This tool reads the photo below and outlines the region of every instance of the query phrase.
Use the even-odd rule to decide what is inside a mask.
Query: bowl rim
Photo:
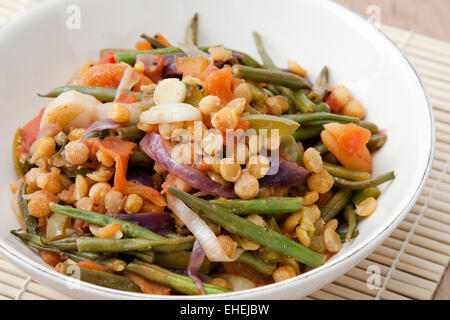
[[[432,166],[431,166],[435,151],[435,121],[433,112],[433,108],[422,81],[416,70],[404,52],[396,45],[394,41],[373,24],[368,22],[361,16],[342,5],[331,0],[326,0],[327,5],[334,6],[336,9],[351,15],[355,18],[370,26],[388,42],[390,47],[394,49],[406,61],[416,78],[421,88],[426,101],[431,130],[429,147],[427,163],[422,175],[421,179],[413,195],[406,205],[401,209],[392,222],[366,243],[362,243],[360,247],[337,259],[329,261],[323,265],[285,281],[271,284],[247,290],[210,295],[174,296],[164,296],[123,291],[104,287],[68,277],[57,272],[45,265],[39,264],[0,240],[0,252],[3,256],[17,264],[18,266],[36,273],[44,273],[50,282],[56,282],[62,285],[66,284],[68,279],[74,280],[79,290],[89,291],[92,294],[97,295],[102,294],[106,298],[128,298],[170,300],[177,300],[181,299],[190,300],[241,298],[254,293],[275,289],[297,282],[322,272],[346,261],[357,255],[368,251],[373,252],[370,248],[373,244],[388,237],[393,230],[400,223],[416,202],[424,187]],[[44,11],[46,7],[50,7],[61,1],[56,0],[48,0],[18,14],[2,27],[2,29],[11,28],[18,21],[30,14],[41,11]],[[348,271],[354,265],[347,267]]]

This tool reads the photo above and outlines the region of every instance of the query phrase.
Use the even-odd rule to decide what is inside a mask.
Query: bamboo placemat
[[[433,105],[436,122],[436,150],[429,179],[415,206],[389,238],[368,257],[345,275],[305,299],[372,299],[432,299],[441,279],[450,261],[450,44],[398,28],[383,26],[383,31],[405,52],[420,75]],[[39,284],[5,260],[0,257],[0,299],[70,299],[63,294]],[[43,0],[0,0],[0,26],[12,16]],[[366,271],[374,266],[378,267],[381,273],[381,288],[370,288],[367,284],[368,277],[372,274]]]

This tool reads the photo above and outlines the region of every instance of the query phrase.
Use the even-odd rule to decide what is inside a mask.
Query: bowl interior
[[[97,58],[100,49],[118,47],[132,48],[142,32],[153,33],[161,32],[175,44],[183,40],[185,25],[194,12],[199,12],[199,41],[201,45],[220,44],[246,52],[258,59],[251,32],[255,30],[261,34],[266,47],[275,62],[282,67],[286,66],[287,59],[296,59],[307,71],[312,80],[324,65],[329,66],[332,85],[342,84],[348,87],[357,99],[361,101],[368,111],[368,119],[387,131],[389,137],[385,147],[374,156],[374,175],[395,170],[397,177],[394,182],[381,188],[386,191],[381,195],[376,213],[359,223],[360,236],[348,244],[324,266],[312,272],[318,275],[328,273],[329,281],[333,280],[332,268],[327,267],[343,261],[363,248],[379,243],[398,222],[423,182],[432,152],[433,136],[432,119],[425,94],[415,73],[399,51],[377,30],[357,16],[329,1],[297,0],[272,1],[266,0],[238,0],[218,1],[196,0],[185,1],[169,0],[130,0],[125,3],[119,0],[77,1],[52,1],[21,16],[0,30],[0,67],[3,75],[0,79],[0,96],[4,105],[0,128],[0,133],[4,138],[0,160],[3,169],[0,173],[0,196],[3,212],[0,218],[0,244],[3,249],[35,265],[43,263],[36,255],[10,236],[9,231],[19,227],[10,205],[12,197],[8,184],[16,179],[11,158],[11,143],[15,130],[26,123],[44,107],[48,100],[36,97],[36,92],[45,92],[68,81],[72,73],[88,58]],[[300,276],[285,283],[295,283],[301,295],[306,293],[299,284],[306,280]],[[257,297],[260,289],[255,289],[242,297]],[[79,17],[79,30],[74,20]]]

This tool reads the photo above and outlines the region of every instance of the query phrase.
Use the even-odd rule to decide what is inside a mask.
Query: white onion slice
[[[184,103],[170,103],[168,104],[156,106],[142,113],[140,117],[140,121],[146,123],[151,124],[166,123],[186,121],[191,121],[202,120],[201,114],[199,110],[191,105]]]
[[[173,196],[167,196],[167,202],[168,206],[189,229],[200,243],[206,255],[210,261],[217,262],[229,262],[234,261],[242,254],[243,250],[241,249],[237,249],[233,258],[230,258],[225,252],[215,234],[209,227],[206,222],[202,219],[180,200]]]
[[[119,98],[122,93],[125,93],[131,90],[134,85],[140,80],[140,77],[137,71],[133,68],[129,66],[128,66],[125,71],[120,82],[118,87],[117,88],[114,100],[115,101]]]

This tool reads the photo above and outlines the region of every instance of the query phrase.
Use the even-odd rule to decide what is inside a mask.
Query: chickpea
[[[199,103],[199,109],[202,114],[206,116],[210,116],[213,113],[218,112],[221,108],[221,101],[219,97],[211,95],[210,95],[201,99]]]
[[[38,218],[45,217],[51,214],[51,209],[49,205],[52,202],[57,202],[58,198],[54,194],[47,191],[42,190],[34,193],[32,197],[28,203],[28,209],[30,215]]]
[[[60,169],[58,168],[52,167],[50,173],[42,173],[38,174],[36,182],[38,187],[45,191],[47,191],[55,194],[60,192],[62,188],[62,185],[60,179]]]
[[[124,205],[123,196],[121,192],[113,190],[110,191],[105,194],[105,207],[108,213],[118,213],[122,210]]]
[[[290,266],[286,265],[287,266],[282,266],[277,268],[273,273],[272,275],[275,282],[280,282],[286,280],[287,280],[296,276],[296,273],[294,269]]]
[[[92,199],[91,199],[87,197],[82,197],[77,201],[76,206],[79,209],[91,211],[93,208],[93,204],[94,206]]]
[[[124,208],[126,212],[131,214],[138,213],[142,207],[143,205],[143,199],[139,196],[135,194],[131,194],[127,196],[125,203]]]
[[[90,152],[88,147],[83,143],[79,141],[71,141],[66,145],[64,153],[65,158],[67,162],[73,165],[80,165],[86,162],[89,158],[89,154]]]
[[[316,173],[320,172],[322,169],[322,158],[319,152],[315,149],[311,147],[304,152],[303,157],[303,161],[306,169],[310,171],[312,171]]]
[[[259,191],[259,183],[257,179],[253,176],[247,173],[242,173],[241,175],[234,185],[234,190],[237,196],[243,199],[247,200],[255,198],[258,195]]]
[[[299,226],[298,225],[295,229],[295,231],[297,238],[300,242],[300,243],[306,247],[309,247],[311,243],[311,240],[306,230]]]
[[[76,202],[75,194],[74,190],[75,188],[75,184],[73,184],[67,189],[65,189],[61,190],[61,192],[57,194],[58,200],[68,204],[72,204]]]
[[[248,173],[252,175],[256,178],[258,179],[262,178],[266,175],[270,168],[270,164],[268,159],[264,156],[260,155],[255,155],[250,157],[246,167],[248,169]]]
[[[81,175],[77,175],[75,179],[75,191],[74,189],[76,199],[79,200],[82,198],[87,196],[89,190],[89,186],[88,183],[85,178]]]
[[[219,111],[214,114],[211,120],[211,123],[213,127],[225,133],[227,129],[235,129],[238,123],[238,117],[235,111],[229,107],[225,107]]]
[[[232,58],[232,51],[226,49],[222,46],[217,46],[219,47],[210,47],[208,50],[209,54],[210,54],[214,61],[226,61]]]
[[[252,96],[250,89],[247,83],[241,83],[235,88],[233,93],[235,97],[240,98],[244,98],[248,104],[249,103],[251,102]]]
[[[81,139],[81,138],[86,130],[87,129],[81,128],[75,128],[71,130],[68,136],[69,140],[72,141],[78,140]]]
[[[227,256],[231,258],[234,257],[237,246],[237,242],[233,241],[231,237],[227,235],[219,235],[217,238],[222,248],[227,255]]]
[[[338,221],[337,219],[334,219],[330,220],[327,224],[326,222],[325,229],[329,228],[333,230],[334,232],[337,229],[338,225]]]
[[[377,202],[375,198],[371,197],[369,197],[361,202],[356,206],[355,213],[360,216],[365,217],[369,216],[374,213],[377,207]]]
[[[279,135],[277,134],[272,134],[271,136],[263,137],[265,136],[260,137],[262,138],[263,146],[268,150],[276,150],[279,148],[281,141],[281,139]]]
[[[307,183],[310,190],[315,191],[316,191],[321,194],[328,192],[332,187],[334,183],[334,179],[326,170],[322,169],[321,171],[312,175],[307,179]]]
[[[303,205],[307,206],[310,205],[311,205],[317,202],[319,198],[319,193],[316,191],[310,191],[306,193],[303,198]]]
[[[307,71],[300,66],[296,61],[292,60],[288,60],[288,63],[287,61],[289,71],[290,71],[299,75],[303,77],[304,77],[307,75]]]
[[[220,161],[220,173],[223,178],[227,181],[232,182],[236,182],[239,178],[241,174],[241,166],[234,161],[234,159],[229,158],[225,158]]]
[[[292,214],[285,220],[283,226],[286,230],[291,231],[299,224],[301,219],[302,219],[302,211],[300,211]]]
[[[243,250],[248,251],[254,251],[260,249],[261,246],[257,243],[251,241],[244,238],[242,238],[240,243]]]
[[[202,147],[205,154],[213,156],[217,153],[223,149],[223,136],[219,134],[209,133],[207,133],[203,139],[202,142]]]
[[[56,152],[56,144],[55,140],[51,137],[43,137],[37,141],[34,154],[33,153],[33,158],[38,159],[45,159],[49,158],[55,154]]]
[[[298,275],[301,273],[299,264],[296,260],[292,258],[286,257],[279,263],[279,266],[289,266],[293,268],[295,271],[297,276]]]
[[[326,228],[323,236],[323,240],[326,250],[333,253],[340,251],[342,247],[342,242],[339,236],[334,230],[330,228]]]
[[[231,287],[229,283],[226,280],[222,278],[213,278],[210,283],[214,285],[219,286],[226,288],[231,289]]]
[[[184,125],[184,122],[174,122],[172,123],[160,123],[159,126],[159,132],[162,137],[167,140],[171,139],[172,135],[172,132],[177,129],[182,129]]]
[[[102,151],[100,150],[98,150],[96,154],[96,156],[99,162],[106,167],[111,167],[115,164],[114,159],[113,159]]]
[[[289,103],[286,97],[282,96],[273,96],[265,99],[264,101],[268,108],[270,108],[271,113],[275,115],[279,116],[289,110]]]
[[[139,121],[137,124],[137,128],[145,132],[150,132],[154,130],[156,126],[155,124],[151,124]]]
[[[247,220],[255,224],[264,228],[267,228],[267,224],[266,222],[260,215],[256,214],[253,214],[248,216],[247,215],[246,220]]]
[[[99,182],[105,182],[109,181],[112,177],[114,173],[114,168],[102,166],[101,166],[96,170],[85,175],[89,178],[94,181]]]
[[[119,239],[123,237],[123,234],[121,225],[117,223],[112,223],[102,227],[101,227],[91,224],[89,228],[91,232],[95,237],[102,238]]]
[[[99,204],[104,202],[104,200],[106,193],[110,191],[111,187],[108,183],[104,182],[100,182],[93,185],[92,185],[89,191],[89,198],[92,199],[93,203],[95,204]]]
[[[344,106],[342,110],[342,114],[353,117],[357,117],[357,118],[361,119],[365,118],[366,114],[365,108],[364,107],[361,102],[358,101],[353,99]]]
[[[246,101],[245,98],[235,98],[226,105],[226,107],[231,108],[237,115],[241,115],[244,111],[245,105],[246,105]]]

